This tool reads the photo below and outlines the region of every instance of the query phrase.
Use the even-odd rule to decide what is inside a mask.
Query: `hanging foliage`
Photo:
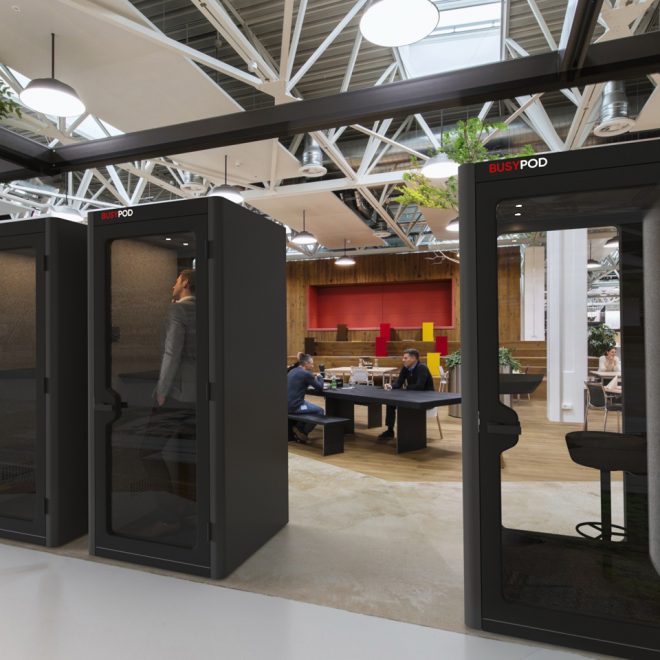
[[[525,145],[519,153],[504,153],[488,150],[483,140],[491,131],[507,129],[507,124],[501,122],[489,123],[473,116],[465,121],[461,120],[457,122],[455,130],[442,134],[442,145],[433,155],[444,152],[450,160],[459,164],[472,163],[529,155],[535,153],[531,145]],[[405,184],[394,189],[400,194],[392,199],[404,206],[415,204],[419,207],[451,209],[458,209],[458,184],[456,175],[449,177],[444,184],[439,186],[432,183],[430,179],[421,173],[419,160],[412,159],[411,164],[413,169],[403,175]]]
[[[9,87],[0,80],[0,119],[7,117],[14,114],[20,118],[21,116],[21,107],[11,96],[11,91]]]

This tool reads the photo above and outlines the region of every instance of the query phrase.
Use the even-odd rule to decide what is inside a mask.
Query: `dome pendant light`
[[[78,116],[85,112],[85,106],[73,88],[56,79],[54,75],[55,41],[55,35],[51,32],[51,78],[34,79],[21,91],[19,98],[25,106],[40,113],[62,117]]]
[[[454,232],[458,232],[459,230],[459,218],[458,216],[453,219],[447,224],[446,229],[448,231]]]
[[[335,264],[337,266],[342,266],[346,267],[355,265],[355,260],[351,257],[347,256],[347,241],[348,240],[344,239],[344,253],[342,257],[336,259]]]
[[[618,235],[616,235],[606,241],[604,245],[605,248],[610,249],[617,249],[619,246],[619,240]]]
[[[417,42],[426,37],[436,28],[439,20],[439,12],[436,6],[429,0],[379,0],[371,5],[363,15],[360,21],[360,30],[364,38],[374,44],[386,47],[396,47],[408,45]]]
[[[445,153],[440,153],[435,156],[427,160],[422,166],[421,173],[425,176],[432,179],[442,179],[457,175],[459,164],[449,159]]]
[[[295,235],[291,240],[291,242],[297,245],[313,245],[317,243],[317,239],[310,233],[306,231],[306,219],[305,210],[303,210],[303,230]]]
[[[227,169],[228,155],[225,153],[225,167],[224,184],[219,186],[214,186],[208,194],[208,196],[221,197],[226,199],[234,203],[239,204],[243,203],[244,199],[239,189],[234,186],[227,185]]]

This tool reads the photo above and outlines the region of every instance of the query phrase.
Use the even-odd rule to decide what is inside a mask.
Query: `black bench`
[[[291,432],[292,422],[299,422],[312,423],[323,427],[323,441],[322,454],[323,456],[344,452],[344,433],[346,424],[350,422],[348,418],[325,416],[310,414],[300,414],[288,413],[289,425],[289,434],[291,439]]]

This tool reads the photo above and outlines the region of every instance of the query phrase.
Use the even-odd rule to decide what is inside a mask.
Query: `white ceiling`
[[[256,208],[297,231],[302,231],[303,209],[306,213],[306,228],[313,233],[321,244],[327,248],[338,249],[343,247],[345,238],[350,240],[349,247],[361,247],[382,246],[386,243],[374,235],[367,225],[332,192],[321,192],[295,196],[279,195],[265,199],[250,199],[249,203]]]
[[[30,78],[50,76],[50,32],[56,33],[55,73],[57,78],[74,87],[91,112],[124,132],[129,132],[237,112],[242,108],[201,71],[197,65],[165,47],[118,27],[58,0],[0,0],[0,61]],[[271,179],[272,141],[269,140],[175,156],[176,160],[220,182],[224,176],[224,154],[229,153],[229,182],[242,184],[265,181]],[[150,23],[126,0],[96,0],[95,4],[147,27]],[[277,178],[284,179],[298,176],[299,161],[277,142]]]

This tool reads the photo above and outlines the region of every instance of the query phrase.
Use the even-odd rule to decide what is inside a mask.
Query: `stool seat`
[[[606,472],[619,471],[624,471],[636,474],[647,474],[647,442],[645,437],[638,435],[608,432],[586,431],[569,432],[565,437],[571,460],[581,465]]]

